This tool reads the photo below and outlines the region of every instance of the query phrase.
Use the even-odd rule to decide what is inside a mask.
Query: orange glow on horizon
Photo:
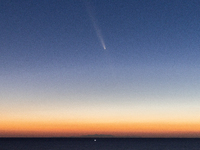
[[[54,137],[58,137],[79,136],[88,135],[101,134],[117,136],[127,136],[148,137],[200,137],[200,123],[72,123],[38,122],[15,122],[5,123],[5,122],[0,124],[0,137]]]

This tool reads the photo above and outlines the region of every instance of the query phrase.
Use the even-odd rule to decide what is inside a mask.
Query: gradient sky
[[[77,136],[95,134],[106,134],[118,136],[165,137],[173,136],[186,137],[200,137],[200,34],[200,2],[195,0],[175,0],[171,1],[163,0],[36,0],[1,0],[0,5],[0,132],[0,137],[13,136]]]

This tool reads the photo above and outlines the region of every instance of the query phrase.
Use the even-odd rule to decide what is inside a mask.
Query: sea
[[[200,150],[200,138],[0,138],[0,150]]]

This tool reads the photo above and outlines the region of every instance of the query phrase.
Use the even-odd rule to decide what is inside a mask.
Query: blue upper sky
[[[198,59],[199,53],[199,35],[200,31],[199,22],[200,22],[199,15],[200,14],[198,1],[181,1],[177,0],[168,2],[156,0],[152,1],[134,1],[130,0],[120,1],[112,1],[103,0],[99,1],[89,1],[91,10],[102,33],[109,54],[114,64],[129,65],[133,65],[138,63],[143,64],[155,64],[160,63],[166,65],[172,65],[178,63],[183,64],[194,65],[199,63]],[[90,19],[85,6],[89,3],[80,0],[56,1],[42,1],[32,0],[25,1],[21,0],[19,1],[5,1],[1,2],[1,48],[1,64],[6,68],[23,68],[29,69],[46,65],[51,66],[56,65],[79,65],[97,63],[102,63],[101,60],[105,58],[104,53],[106,53],[102,48]]]

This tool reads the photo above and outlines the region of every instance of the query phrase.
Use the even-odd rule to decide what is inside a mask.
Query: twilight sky
[[[61,0],[5,0],[0,2],[0,132],[0,137],[11,136],[76,136],[94,134],[106,134],[118,136],[160,136],[164,137],[173,136],[189,137],[196,136],[200,137],[200,37],[200,2],[195,0],[175,0],[171,1],[163,0]]]

